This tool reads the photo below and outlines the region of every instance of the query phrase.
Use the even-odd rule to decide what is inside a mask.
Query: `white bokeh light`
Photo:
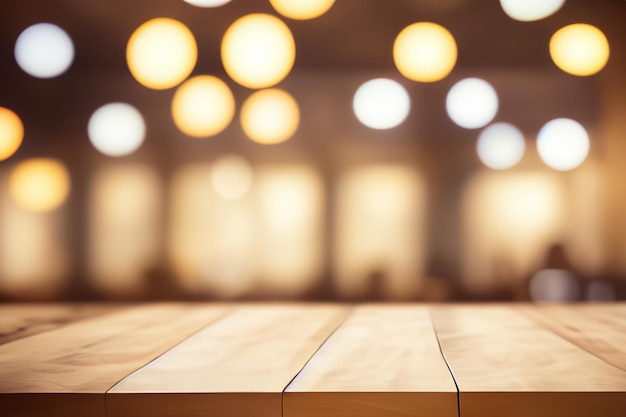
[[[547,17],[555,13],[562,7],[566,0],[500,0],[500,3],[503,10],[510,18],[520,21],[536,21]]]
[[[353,101],[353,109],[358,120],[366,126],[375,129],[389,129],[397,126],[403,122],[408,116],[410,109],[410,98],[405,88],[400,84],[394,80],[383,78],[379,78],[368,81],[360,86],[356,92]]]
[[[524,154],[525,148],[525,143],[524,136],[521,131],[511,124],[507,123],[495,123],[484,129],[480,134],[477,143],[477,152],[480,159],[487,167],[498,170],[510,168],[518,163]]]
[[[449,116],[457,125],[467,129],[473,129],[483,127],[493,120],[498,110],[499,105],[498,101],[498,97],[493,87],[487,82],[478,78],[466,78],[456,83],[450,90],[447,95],[446,102],[446,109]]]
[[[21,69],[33,77],[42,78],[52,78],[60,75],[66,71],[72,63],[74,58],[74,46],[72,41],[68,34],[61,28],[51,23],[40,23],[31,26],[24,30],[19,36],[16,42],[14,51],[16,60]]]
[[[218,7],[226,4],[230,2],[232,0],[183,0],[187,3],[198,7]]]
[[[537,139],[537,146],[540,157],[548,166],[556,170],[565,171],[573,169],[579,166],[587,157],[589,150],[589,136],[587,132],[581,124],[571,119],[563,118],[559,118],[551,121],[544,125],[539,132]]]
[[[140,112],[134,107],[125,103],[111,103],[101,107],[93,113],[88,124],[88,135],[91,142],[96,149],[105,155],[117,157],[130,154],[139,148],[143,142],[145,135],[145,122]]]

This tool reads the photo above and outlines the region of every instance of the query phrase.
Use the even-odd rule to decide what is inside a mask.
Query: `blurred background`
[[[282,4],[277,0],[3,0],[0,6],[0,297],[2,301],[208,299],[236,300],[609,301],[626,298],[626,0],[515,1],[511,0],[299,0]]]

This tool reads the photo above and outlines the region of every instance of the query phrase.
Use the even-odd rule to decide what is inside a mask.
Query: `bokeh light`
[[[457,46],[454,38],[448,30],[442,26],[429,22],[419,22],[410,25],[403,29],[395,39],[393,47],[393,58],[397,68],[403,76],[414,81],[423,82],[434,82],[445,78],[455,66],[457,58]]]
[[[606,64],[609,58],[610,50],[608,40],[601,30],[591,25],[579,23],[566,26],[554,33],[550,40],[549,47],[551,57],[555,64],[562,70],[570,74],[580,76],[587,76],[595,74],[601,70]]]
[[[537,146],[540,157],[548,166],[556,170],[565,171],[573,169],[579,166],[587,157],[589,150],[589,135],[583,126],[579,123],[571,119],[563,118],[559,118],[551,121],[544,125],[539,132],[537,139]]]
[[[66,71],[72,63],[74,58],[74,46],[72,41],[68,34],[61,28],[51,23],[41,23],[30,26],[19,35],[15,45],[15,58],[21,69],[33,77],[42,78],[52,78],[60,75]]]
[[[446,102],[446,109],[449,116],[456,124],[464,128],[471,129],[483,127],[489,123],[495,116],[498,110],[498,97],[493,87],[487,82],[478,78],[466,78],[456,83],[450,90],[447,95]]]
[[[374,296],[391,298],[397,300],[410,299],[423,289],[426,261],[426,209],[428,202],[426,183],[423,176],[416,167],[410,164],[368,164],[345,169],[340,172],[334,185],[335,193],[332,201],[335,221],[333,231],[333,260],[332,271],[338,294],[347,298]]]
[[[332,7],[336,0],[269,0],[274,9],[281,15],[292,19],[301,20],[306,20],[315,18],[320,16],[327,12]]]
[[[126,161],[103,165],[93,170],[86,192],[85,245],[85,265],[89,284],[104,295],[119,298],[138,297],[145,289],[147,284],[149,292],[160,290],[160,281],[151,279],[151,271],[161,260],[160,246],[160,228],[163,223],[163,183],[158,169],[149,164]]]
[[[460,204],[462,231],[461,235],[463,251],[462,258],[462,285],[474,294],[487,293],[500,285],[502,275],[497,272],[501,261],[507,265],[508,276],[523,278],[537,270],[538,266],[544,265],[546,248],[563,238],[563,232],[571,220],[564,216],[572,206],[562,180],[556,172],[523,169],[502,171],[483,170],[478,172],[469,179],[464,188]]]
[[[144,140],[146,128],[144,120],[140,112],[134,107],[128,104],[119,102],[104,105],[95,111],[88,122],[88,136],[93,146],[100,152],[106,155],[116,157],[128,155],[132,153],[140,147]]]
[[[547,17],[555,13],[562,7],[566,0],[500,0],[500,3],[503,10],[510,18],[520,21],[536,21]]]
[[[498,170],[510,168],[517,164],[521,159],[524,154],[525,148],[525,142],[523,133],[513,125],[508,123],[495,123],[484,129],[480,134],[477,143],[477,152],[480,159],[487,167]]]
[[[173,119],[177,127],[184,133],[193,137],[206,137],[216,135],[225,129],[233,119],[235,111],[235,99],[230,89],[225,82],[214,76],[196,76],[184,82],[177,90],[173,97],[171,110]]]
[[[223,38],[221,46],[221,56],[224,67],[229,76],[236,82],[245,87],[259,89],[273,86],[283,80],[291,70],[295,61],[295,42],[292,34],[287,25],[275,16],[261,13],[257,13],[244,16],[235,21],[227,30]]]
[[[152,89],[168,89],[180,84],[191,72],[196,65],[198,52],[195,39],[191,31],[183,24],[176,20],[168,18],[155,18],[144,23],[135,30],[128,41],[126,52],[127,64],[132,75],[140,84]]]
[[[24,131],[23,123],[17,114],[8,108],[0,107],[0,161],[5,160],[12,156],[18,149],[23,141]]]
[[[579,299],[581,291],[580,284],[577,278],[571,271],[559,269],[545,269],[537,272],[532,276],[529,285],[530,299],[536,302],[573,302]]]
[[[265,164],[257,168],[254,187],[255,207],[257,218],[257,245],[253,248],[257,267],[256,277],[259,285],[278,297],[291,296],[304,296],[316,283],[323,272],[325,243],[325,196],[323,179],[316,167],[306,164]]]
[[[218,7],[226,4],[230,2],[232,0],[183,0],[187,3],[198,7]]]
[[[358,120],[366,126],[375,129],[387,129],[392,128],[402,123],[408,115],[410,110],[410,98],[405,88],[400,84],[394,80],[383,78],[379,78],[368,81],[360,86],[354,95],[353,104],[353,109]]]
[[[35,158],[21,161],[12,171],[9,178],[9,188],[10,194],[17,205],[23,209],[34,212],[44,212],[51,211],[59,207],[65,202],[70,190],[70,177],[67,169],[63,163],[55,159],[49,158]]]
[[[254,141],[263,144],[276,144],[284,141],[288,139],[293,135],[297,128],[299,123],[299,109],[297,103],[290,94],[280,89],[264,89],[256,92],[250,95],[243,104],[240,115],[242,128],[247,136]]]
[[[235,200],[241,198],[247,194],[252,184],[253,176],[253,172],[251,167],[247,160],[240,156],[236,155],[226,155],[219,158],[214,164],[211,170],[211,182],[216,193],[220,197],[226,200]]]

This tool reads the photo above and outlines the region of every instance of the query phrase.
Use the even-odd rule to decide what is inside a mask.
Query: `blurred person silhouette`
[[[525,283],[525,287],[527,292],[527,298],[535,302],[573,302],[580,301],[582,296],[582,282],[580,274],[578,273],[568,257],[564,245],[560,242],[549,246],[542,265],[536,271],[529,276]]]

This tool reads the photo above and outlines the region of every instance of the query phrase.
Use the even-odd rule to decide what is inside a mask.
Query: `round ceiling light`
[[[180,84],[192,71],[196,64],[198,54],[196,41],[190,30],[183,24],[176,20],[168,18],[155,18],[144,23],[135,30],[128,41],[126,53],[127,62],[130,72],[137,81],[144,86],[153,89],[168,89]]]
[[[274,86],[285,78],[291,70],[295,61],[295,42],[292,34],[287,25],[278,18],[269,14],[257,13],[244,16],[235,21],[227,30],[222,40],[221,49],[222,62],[227,73],[234,81],[243,86],[254,89],[260,89]]]
[[[455,66],[457,58],[457,46],[454,38],[448,30],[442,26],[431,22],[419,22],[410,25],[403,29],[395,39],[393,47],[393,57],[395,65],[402,75],[411,80],[421,82],[434,82],[445,78]]]

